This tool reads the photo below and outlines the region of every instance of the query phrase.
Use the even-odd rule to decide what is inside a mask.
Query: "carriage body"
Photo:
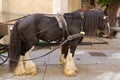
[[[0,44],[0,65],[4,64],[8,59],[8,52],[7,54],[8,49],[8,45]],[[2,23],[0,23],[0,39],[1,39],[6,35],[8,35],[8,26],[6,24]]]
[[[8,26],[6,24],[2,23],[0,23],[0,35],[8,35]]]

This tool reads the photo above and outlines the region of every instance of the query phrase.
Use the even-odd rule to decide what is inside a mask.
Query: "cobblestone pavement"
[[[78,75],[74,77],[68,77],[64,76],[63,71],[63,66],[59,65],[59,63],[60,49],[58,49],[52,53],[51,54],[39,59],[33,61],[36,63],[38,71],[38,74],[35,76],[28,75],[26,76],[15,76],[9,72],[8,63],[8,62],[0,66],[0,80],[35,80],[120,80],[120,53],[119,40],[118,41],[118,42],[110,44],[112,41],[115,42],[111,39],[112,40],[106,39],[100,39],[92,38],[88,40],[87,40],[88,38],[87,37],[84,41],[84,42],[89,41],[97,42],[106,41],[108,42],[108,44],[104,44],[84,45],[78,46],[74,59],[77,67],[78,67]],[[30,53],[31,58],[40,56],[49,51],[51,50],[47,48],[48,49],[43,49],[32,51],[31,55]]]

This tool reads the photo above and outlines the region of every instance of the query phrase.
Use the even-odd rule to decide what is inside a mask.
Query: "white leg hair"
[[[61,54],[59,60],[61,65],[65,65],[66,61],[65,57],[64,59],[64,54]]]
[[[75,66],[74,61],[72,55],[72,53],[68,53],[66,60],[66,63],[64,67],[64,74],[67,76],[76,76],[78,71],[77,67]]]
[[[33,61],[29,60],[30,61],[25,61],[25,65],[24,63],[25,67],[25,71],[27,75],[36,75],[37,73],[37,69],[35,63]],[[25,53],[24,59],[31,59],[29,57],[29,53],[33,50],[35,46],[33,46],[30,50]]]
[[[25,74],[25,71],[23,61],[19,61],[14,71],[14,74],[17,76],[21,76]],[[23,56],[20,56],[20,60],[23,60]]]

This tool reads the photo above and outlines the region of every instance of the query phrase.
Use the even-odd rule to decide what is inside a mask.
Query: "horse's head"
[[[108,37],[110,34],[110,27],[108,19],[108,16],[107,16],[103,14],[100,19],[100,22],[98,27],[100,32],[100,34],[101,32],[103,37]]]

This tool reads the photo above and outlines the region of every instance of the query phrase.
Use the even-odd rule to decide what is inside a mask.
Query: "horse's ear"
[[[106,8],[104,10],[104,15],[107,16],[108,16],[108,9],[109,5],[106,5]]]

